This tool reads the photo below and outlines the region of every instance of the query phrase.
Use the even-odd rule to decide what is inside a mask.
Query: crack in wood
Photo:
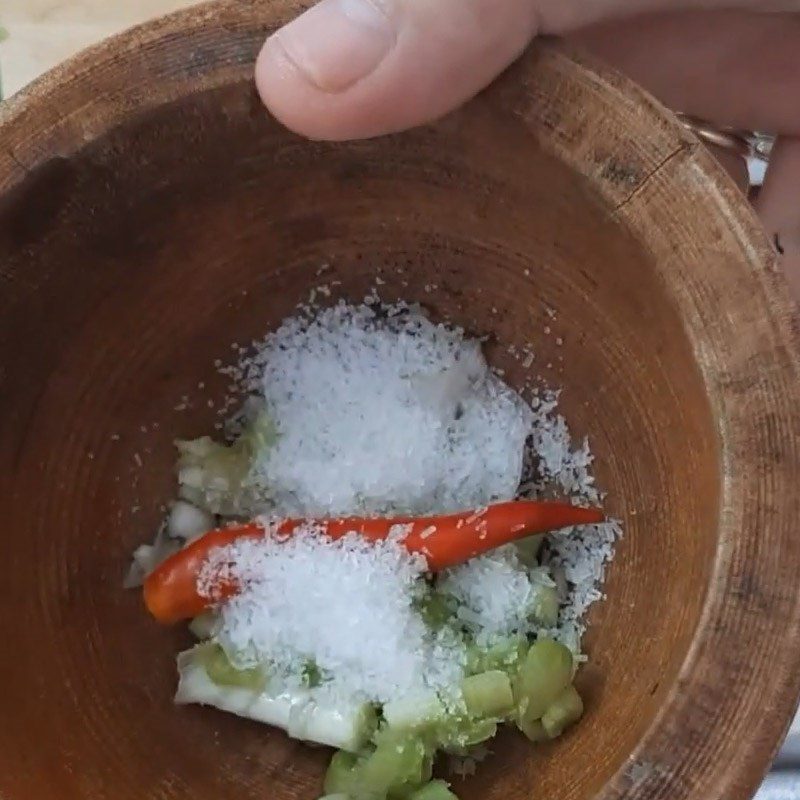
[[[622,209],[633,201],[650,183],[653,179],[667,167],[673,160],[686,154],[690,156],[694,154],[700,145],[697,143],[688,143],[684,142],[666,156],[653,167],[630,193],[628,196],[615,205],[612,212],[612,216],[616,216]]]

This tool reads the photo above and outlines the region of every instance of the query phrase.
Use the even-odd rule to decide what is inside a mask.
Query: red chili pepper
[[[352,531],[371,541],[385,540],[394,530],[398,532],[401,542],[408,551],[425,557],[430,571],[435,572],[462,562],[500,546],[531,535],[573,526],[603,522],[604,516],[600,509],[582,508],[563,503],[518,501],[494,505],[486,508],[452,515],[422,518],[351,518],[320,520],[285,520],[268,527],[254,522],[209,532],[166,560],[144,582],[144,597],[147,608],[158,621],[168,624],[196,616],[215,603],[236,595],[239,587],[234,580],[220,581],[210,593],[214,600],[198,593],[197,580],[212,551],[242,539],[256,539],[269,535],[289,536],[301,527],[312,526],[331,539],[338,539]]]

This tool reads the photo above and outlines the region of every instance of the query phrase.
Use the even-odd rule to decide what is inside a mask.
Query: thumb
[[[322,0],[269,39],[260,54],[255,73],[259,93],[274,115],[288,127],[311,138],[326,139],[364,138],[411,127],[435,119],[469,99],[521,54],[537,30],[533,0]]]
[[[593,21],[666,8],[715,8],[727,6],[755,6],[762,10],[800,6],[800,0],[322,0],[267,40],[256,66],[256,84],[265,103],[284,125],[308,137],[322,139],[364,138],[413,127],[443,115],[476,94],[518,57],[536,33],[561,33]]]

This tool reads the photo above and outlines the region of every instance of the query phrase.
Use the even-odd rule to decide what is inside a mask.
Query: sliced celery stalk
[[[560,736],[567,727],[579,720],[583,713],[584,708],[582,700],[576,689],[570,685],[562,692],[551,706],[545,712],[541,720],[541,724],[548,737],[552,739]]]
[[[512,636],[501,639],[487,648],[482,648],[473,643],[467,645],[467,674],[474,674],[491,670],[501,670],[511,673],[515,672],[527,651],[527,642],[524,636]]]
[[[557,589],[554,587],[542,585],[536,585],[534,588],[534,594],[531,605],[531,614],[534,620],[543,627],[552,628],[556,626],[558,622],[559,608],[559,601]]]
[[[514,687],[520,717],[525,717],[530,721],[540,719],[547,709],[557,698],[562,691],[571,683],[573,670],[573,657],[568,648],[554,640],[542,638],[536,641],[530,648],[519,670]]]
[[[491,670],[465,678],[462,682],[462,691],[467,710],[472,715],[476,717],[503,717],[514,707],[514,699],[510,679],[506,673],[499,670]]]
[[[545,741],[549,738],[545,730],[541,720],[535,720],[531,719],[525,715],[520,715],[516,722],[517,726],[530,741],[536,743]]]
[[[537,558],[546,534],[536,534],[517,541],[515,545],[519,556],[523,563],[533,567],[537,562]]]
[[[492,739],[497,733],[498,726],[495,722],[488,720],[480,720],[474,722],[469,726],[465,728],[462,739],[464,747],[468,748]]]
[[[281,728],[297,738],[358,753],[370,740],[376,726],[376,713],[370,704],[355,702],[349,705],[338,703],[336,707],[319,702],[308,688],[274,694],[237,686],[222,686],[214,682],[199,659],[196,648],[178,655],[179,683],[175,698],[177,704],[195,703],[212,706],[237,715]]]
[[[458,755],[467,755],[468,748],[493,738],[497,732],[497,723],[493,720],[484,719],[480,720],[458,719],[454,718],[448,725],[442,726],[439,732],[438,744],[444,749],[451,753]]]
[[[196,648],[196,658],[206,671],[210,679],[218,685],[245,688],[259,693],[265,688],[267,681],[266,671],[260,667],[244,669],[239,669],[232,664],[222,647],[215,643],[207,643]]]
[[[409,796],[408,800],[458,800],[457,796],[451,792],[447,783],[443,781],[437,780],[430,782],[416,791]]]
[[[446,710],[434,691],[429,691],[410,695],[390,702],[384,705],[383,710],[384,718],[391,729],[400,731],[407,730],[417,730],[434,726],[444,718]]]
[[[357,758],[354,754],[344,751],[338,751],[332,758],[325,776],[323,788],[327,794],[332,795],[341,794],[345,796],[349,790],[353,787]]]
[[[385,797],[405,797],[412,791],[430,779],[432,768],[432,759],[428,748],[423,740],[417,737],[399,734],[387,728],[376,736],[376,749],[357,766],[357,773],[351,793],[360,798]]]

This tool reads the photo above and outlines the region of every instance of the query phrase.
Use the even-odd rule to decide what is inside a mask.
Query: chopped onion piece
[[[166,534],[164,526],[161,527],[152,544],[145,544],[138,547],[133,553],[133,561],[123,582],[124,588],[133,588],[141,586],[145,578],[161,563],[167,558],[180,549],[180,544],[171,540]]]
[[[167,533],[172,538],[183,539],[188,543],[214,528],[215,522],[213,515],[186,501],[181,500],[174,502],[167,519]]]
[[[178,655],[179,684],[175,697],[176,704],[196,704],[208,705],[247,718],[281,728],[295,738],[356,752],[365,746],[374,730],[376,722],[376,715],[371,705],[357,702],[330,704],[323,702],[310,691],[300,688],[273,694],[268,691],[256,692],[242,688],[216,685],[209,677],[202,665],[196,660],[194,651],[190,650]]]

